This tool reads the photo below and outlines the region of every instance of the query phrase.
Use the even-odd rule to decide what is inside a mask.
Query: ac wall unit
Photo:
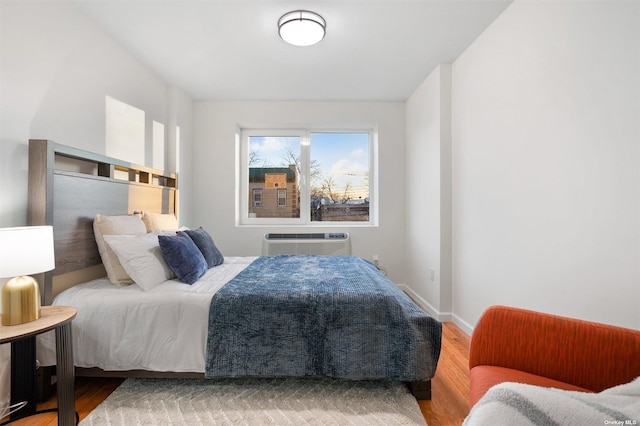
[[[351,247],[349,233],[340,232],[338,233],[268,233],[264,236],[262,248],[262,254],[267,256],[283,254],[292,255],[351,255]]]

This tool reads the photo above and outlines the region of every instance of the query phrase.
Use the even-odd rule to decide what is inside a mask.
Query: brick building
[[[288,167],[263,167],[249,168],[249,213],[250,217],[264,218],[291,218],[300,216],[300,200],[298,188],[298,176],[295,164]]]

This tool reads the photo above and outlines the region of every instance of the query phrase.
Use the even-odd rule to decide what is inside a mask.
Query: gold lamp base
[[[18,276],[7,282],[2,289],[2,325],[6,326],[22,324],[39,319],[40,315],[40,294],[38,285],[35,279],[30,276]]]

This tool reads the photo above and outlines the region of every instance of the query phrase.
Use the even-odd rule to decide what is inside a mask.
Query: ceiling
[[[439,63],[451,63],[496,19],[512,0],[342,0],[309,0],[287,1],[265,0],[140,0],[132,1],[110,0],[74,0],[77,7],[96,22],[113,38],[167,83],[179,87],[195,100],[238,101],[268,101],[291,100],[320,101],[405,101]],[[277,19],[285,13],[296,9],[309,9],[321,15],[327,20],[327,34],[324,40],[312,47],[296,47],[287,44],[278,37]]]

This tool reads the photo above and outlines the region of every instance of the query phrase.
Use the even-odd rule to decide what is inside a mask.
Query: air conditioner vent
[[[348,233],[269,233],[264,237],[269,240],[275,240],[288,239],[292,240],[309,239],[348,239]]]
[[[262,255],[268,255],[288,254],[293,255],[351,255],[351,249],[349,233],[340,232],[336,233],[266,233],[263,240]]]

